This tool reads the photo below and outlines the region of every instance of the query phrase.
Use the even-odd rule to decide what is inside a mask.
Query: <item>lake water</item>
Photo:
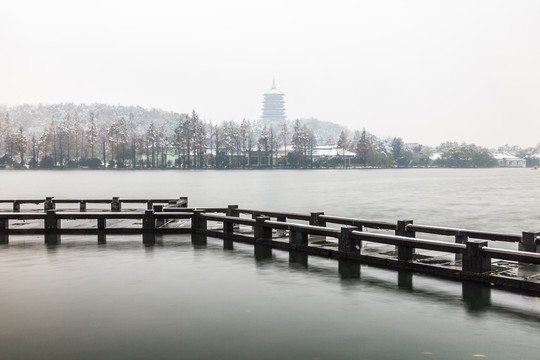
[[[273,250],[271,258],[255,256],[252,246],[235,244],[233,250],[224,250],[220,240],[209,238],[205,246],[192,244],[190,235],[163,236],[155,247],[144,247],[139,236],[108,236],[106,245],[97,246],[95,237],[63,237],[61,246],[46,247],[41,236],[15,237],[0,248],[0,354],[2,359],[119,359],[277,359],[471,359],[484,356],[490,359],[539,359],[540,305],[539,298],[416,274],[412,275],[363,265],[357,278],[340,275],[336,260],[309,257],[308,264],[291,261],[288,252]],[[235,203],[244,208],[300,212],[323,211],[327,214],[382,220],[414,219],[415,223],[517,233],[540,229],[540,216],[537,201],[540,197],[540,172],[527,169],[456,170],[452,169],[379,170],[165,171],[0,171],[0,198],[37,198],[165,197],[189,196],[190,206],[224,206]]]

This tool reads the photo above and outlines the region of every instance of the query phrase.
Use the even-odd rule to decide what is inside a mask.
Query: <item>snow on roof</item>
[[[313,156],[318,157],[322,156],[333,157],[338,156],[353,157],[357,155],[353,152],[346,150],[341,149],[334,145],[321,145],[323,146],[318,146],[314,147],[313,152]]]
[[[274,87],[272,87],[269,91],[264,94],[278,94],[283,95],[283,93],[278,90]]]
[[[522,160],[524,161],[524,159],[517,157],[513,155],[501,153],[497,153],[493,154],[493,156],[496,160],[505,160],[509,161]]]

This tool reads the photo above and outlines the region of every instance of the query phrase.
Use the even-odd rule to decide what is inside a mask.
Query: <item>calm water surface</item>
[[[155,358],[180,359],[471,359],[481,354],[491,359],[538,359],[540,351],[540,300],[532,297],[419,275],[361,266],[357,278],[350,278],[334,260],[310,257],[299,262],[287,252],[274,250],[270,256],[255,256],[253,246],[235,244],[233,250],[224,250],[221,241],[209,238],[206,245],[193,244],[190,236],[163,236],[155,247],[143,247],[139,237],[109,237],[106,245],[98,246],[94,237],[63,237],[61,246],[46,248],[41,237],[14,237],[9,245],[0,246],[0,354],[2,359],[82,359]],[[540,229],[540,213],[538,208],[540,173],[525,169],[456,170],[416,170],[330,171],[0,171],[0,198],[89,197],[165,197],[188,196],[192,206],[223,206],[236,203],[242,207],[305,212],[314,211],[379,220],[413,219],[418,223],[517,233]]]

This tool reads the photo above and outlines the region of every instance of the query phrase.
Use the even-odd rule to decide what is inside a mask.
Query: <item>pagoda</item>
[[[283,123],[286,119],[285,115],[284,98],[284,94],[275,88],[275,80],[274,78],[272,85],[272,88],[264,94],[262,113],[262,120],[266,123]]]

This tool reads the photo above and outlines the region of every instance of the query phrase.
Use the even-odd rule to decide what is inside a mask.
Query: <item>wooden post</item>
[[[55,203],[53,201],[53,197],[46,197],[45,201],[44,202],[44,211],[55,209]]]
[[[13,203],[13,212],[20,212],[20,202],[16,200],[14,200]]]
[[[85,201],[81,200],[80,203],[80,212],[85,212],[87,207],[87,203]]]
[[[300,230],[290,230],[289,233],[289,243],[296,244],[308,244],[308,233],[304,232]]]
[[[9,229],[9,220],[7,219],[0,219],[0,244],[8,244],[9,242],[9,235],[7,232]]]
[[[56,214],[56,210],[52,209],[53,210],[47,210],[46,215],[44,226],[45,228],[45,243],[49,245],[55,245],[60,243],[60,235],[57,230],[61,228],[61,223]]]
[[[408,270],[398,269],[398,288],[406,289],[408,290],[412,290],[413,288],[413,272]]]
[[[113,197],[111,203],[111,211],[121,211],[121,203],[119,199],[119,197]]]
[[[106,218],[104,217],[97,219],[97,226],[98,230],[101,230],[98,233],[98,244],[102,244],[106,243],[106,235],[104,231],[105,231],[106,227]]]
[[[147,210],[149,210],[153,209],[153,202],[151,201],[147,201]]]
[[[324,212],[311,212],[310,215],[310,219],[309,224],[315,226],[319,226],[324,227],[326,226],[326,222],[322,221],[319,221],[318,216],[320,215],[324,215]]]
[[[200,217],[205,211],[201,209],[193,209],[193,217],[191,221],[191,226],[192,232],[191,237],[193,246],[197,248],[201,248],[206,247],[207,241],[207,235],[201,231],[207,230],[207,220]]]
[[[360,262],[347,259],[340,258],[338,261],[338,271],[340,278],[345,280],[348,279],[356,279],[360,278]]]
[[[156,229],[155,228],[155,220],[154,211],[152,210],[145,210],[144,216],[143,219],[143,229],[150,230]]]
[[[153,207],[154,213],[161,212],[163,212],[164,205],[153,205]],[[163,226],[165,223],[165,219],[156,219],[156,226],[159,227]]]
[[[223,245],[224,249],[232,250],[233,248],[233,240],[226,238],[226,234],[231,235],[234,233],[234,223],[233,223],[229,221],[223,221],[223,231],[225,235],[223,239]]]
[[[228,221],[223,221],[223,232],[227,234],[233,234],[234,232],[234,227],[232,222]]]
[[[477,311],[481,310],[491,305],[491,288],[488,284],[472,281],[462,280],[462,294],[464,302],[467,306],[468,310]]]
[[[271,239],[272,235],[272,228],[265,226],[265,222],[266,220],[270,220],[270,217],[266,216],[258,216],[256,219],[255,229],[254,232],[254,236],[255,240],[264,239]]]
[[[192,220],[191,225],[192,230],[207,230],[207,220],[200,217],[202,216],[199,216],[205,212],[206,211],[202,210],[195,209],[194,211],[193,209],[193,216]]]
[[[154,214],[154,210],[145,210],[143,221],[143,244],[148,245],[154,245],[156,241],[156,236],[155,231],[156,223]]]
[[[518,248],[520,251],[537,252],[536,239],[539,235],[540,237],[540,232],[524,232],[523,231],[521,240],[520,240]]]
[[[463,244],[467,244],[466,243],[468,240],[469,239],[468,234],[465,233],[463,234],[460,233],[460,234],[455,235],[455,243]]]
[[[238,206],[239,205],[228,205],[226,213],[226,216],[235,217],[239,217]]]
[[[462,270],[467,272],[480,273],[489,272],[491,269],[491,258],[488,256],[484,256],[481,251],[482,247],[487,247],[488,242],[483,240],[468,240],[466,243],[466,249],[465,253],[463,257],[463,265]]]
[[[401,220],[397,222],[397,227],[395,233],[397,236],[401,236],[415,238],[415,232],[407,230],[407,225],[412,224],[414,220]],[[412,261],[414,258],[414,254],[415,250],[414,247],[406,246],[401,246],[397,245],[398,256],[398,260],[407,261]]]
[[[361,241],[351,239],[351,233],[360,229],[355,226],[341,226],[341,232],[338,241],[338,249],[343,252],[350,253],[360,253],[362,245]]]
[[[252,219],[254,220],[259,216],[260,216],[262,215],[256,212],[255,212],[251,214]],[[253,231],[255,232],[255,226],[252,226]]]
[[[324,215],[324,212],[312,212],[311,211],[310,216],[309,224],[315,226],[326,227],[326,222],[322,221],[319,221],[319,215]],[[324,236],[317,235],[313,235],[310,237],[315,238],[316,238],[320,240],[324,240],[327,238]]]
[[[464,244],[469,240],[468,234],[466,233],[460,233],[456,235],[455,236],[455,243]],[[463,259],[463,254],[459,253],[460,254],[455,254],[455,261],[462,261]]]
[[[187,208],[188,204],[188,197],[180,197],[179,200],[180,207],[185,208]]]

